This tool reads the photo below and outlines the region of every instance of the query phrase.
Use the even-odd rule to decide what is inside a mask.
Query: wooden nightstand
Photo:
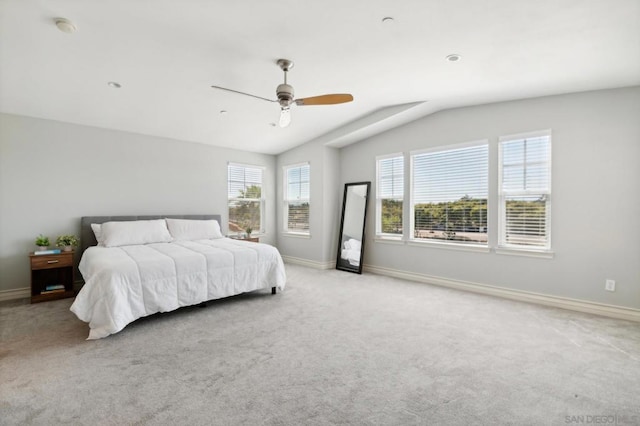
[[[31,303],[35,303],[71,297],[75,297],[75,292],[73,287],[74,283],[73,251],[57,254],[37,255],[30,253],[31,275]],[[46,287],[59,286],[61,285],[65,287],[48,291]]]

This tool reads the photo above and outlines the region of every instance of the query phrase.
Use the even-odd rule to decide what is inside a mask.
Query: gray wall
[[[369,204],[365,264],[421,274],[640,309],[640,228],[637,223],[640,210],[640,87],[633,87],[500,103],[442,111],[341,150],[341,177],[343,182],[372,180],[372,199],[375,199],[375,159],[377,155],[486,139],[490,141],[492,163],[497,161],[497,140],[498,136],[552,128],[552,248],[555,253],[554,259],[509,256],[493,253],[481,253],[374,242],[375,201]],[[494,166],[490,175],[491,197],[489,225],[495,233],[497,223],[496,195],[497,175]],[[606,292],[604,288],[606,278],[617,280],[616,292]]]
[[[345,182],[372,181],[371,201],[375,199],[375,157],[382,154],[458,143],[487,138],[491,144],[491,162],[497,161],[497,140],[498,136],[552,128],[553,146],[552,244],[554,259],[545,259],[459,251],[374,242],[375,201],[369,203],[365,264],[439,277],[640,309],[640,230],[635,221],[640,215],[640,123],[640,87],[635,87],[507,102],[443,111],[340,150],[310,141],[277,157],[32,118],[0,114],[0,291],[29,286],[28,253],[38,232],[54,237],[63,233],[78,233],[79,218],[85,215],[179,213],[221,213],[226,228],[226,161],[265,166],[266,223],[267,235],[262,240],[277,245],[282,254],[326,264],[335,260],[343,186]],[[282,166],[306,161],[311,163],[311,239],[283,237]],[[490,175],[491,195],[489,226],[495,230],[497,223],[496,195],[497,175],[494,168]],[[604,279],[616,279],[616,292],[605,292]]]
[[[264,180],[266,201],[266,235],[260,241],[275,244],[275,157],[271,156],[172,140],[20,116],[0,114],[0,291],[30,286],[28,252],[33,250],[35,237],[40,233],[48,235],[54,244],[57,235],[68,233],[79,235],[80,216],[90,215],[185,214],[219,213],[223,218],[223,232],[227,232],[227,161],[265,166]]]
[[[325,146],[321,142],[312,141],[281,154],[277,158],[277,227],[278,231],[277,246],[281,254],[325,264],[335,260],[337,249],[337,244],[339,220],[339,199],[342,193],[339,177],[339,168],[340,162],[339,149]],[[310,165],[310,238],[291,236],[284,233],[283,176],[283,167],[308,161]]]

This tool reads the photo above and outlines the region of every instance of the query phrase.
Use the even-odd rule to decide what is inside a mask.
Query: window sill
[[[397,238],[385,237],[377,236],[374,238],[374,242],[379,243],[392,244],[401,245],[405,243],[405,242],[402,238],[402,237]]]
[[[310,233],[301,233],[287,232],[283,232],[282,236],[288,237],[306,239],[310,239],[311,237]]]
[[[554,256],[554,252],[546,250],[536,250],[513,248],[509,248],[501,247],[495,249],[495,254],[518,256],[531,257],[552,259]]]
[[[445,249],[461,251],[489,253],[491,249],[487,246],[483,246],[466,244],[459,244],[442,242],[410,240],[407,245],[414,246],[427,247],[432,248]]]

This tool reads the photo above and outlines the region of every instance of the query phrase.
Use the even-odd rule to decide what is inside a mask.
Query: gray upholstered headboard
[[[81,233],[80,237],[81,241],[81,254],[89,247],[98,244],[90,225],[94,223],[100,224],[111,221],[122,221],[143,220],[162,219],[166,218],[181,219],[210,220],[215,218],[222,227],[220,215],[146,215],[142,216],[90,216],[81,218]]]

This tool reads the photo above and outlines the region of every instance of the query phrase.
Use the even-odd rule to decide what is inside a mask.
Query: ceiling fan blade
[[[279,123],[280,127],[285,128],[283,127],[288,127],[291,121],[290,109],[288,108],[282,108]]]
[[[244,95],[263,100],[271,102],[278,102],[277,100],[273,100],[271,99],[265,98],[247,93],[234,90],[218,86],[210,86],[213,88],[231,92],[239,94]]]
[[[319,96],[304,98],[295,100],[296,105],[304,106],[315,105],[328,105],[344,103],[353,101],[354,97],[350,94],[328,94]]]

